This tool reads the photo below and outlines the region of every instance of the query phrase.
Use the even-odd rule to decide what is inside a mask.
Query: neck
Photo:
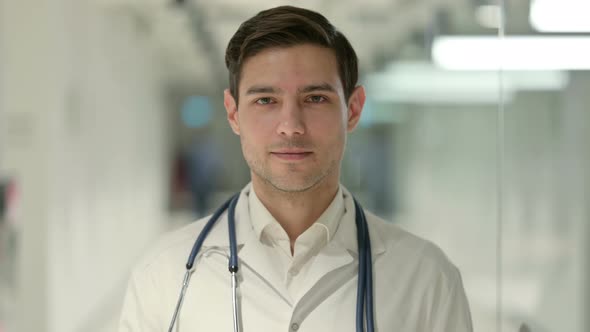
[[[263,180],[253,177],[252,184],[256,194],[262,203],[283,228],[289,237],[292,251],[296,239],[316,221],[328,207],[333,200],[338,191],[339,185],[337,179],[332,181],[324,181],[303,192],[289,192],[281,191]]]

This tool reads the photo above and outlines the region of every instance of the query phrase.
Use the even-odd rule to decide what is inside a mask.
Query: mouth
[[[280,151],[274,151],[270,154],[280,159],[290,161],[294,161],[303,160],[312,155],[312,152],[308,151],[298,150],[284,150]]]

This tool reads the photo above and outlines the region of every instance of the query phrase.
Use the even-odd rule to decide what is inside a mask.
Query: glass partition
[[[502,298],[504,323],[524,321],[530,331],[589,331],[590,325],[587,315],[590,309],[587,283],[590,279],[588,264],[590,256],[590,218],[588,206],[588,193],[590,174],[590,114],[588,110],[590,83],[590,29],[587,23],[588,3],[584,1],[533,0],[527,3],[529,11],[523,11],[513,2],[506,2],[507,16],[505,34],[501,39],[503,58],[504,77],[516,71],[523,71],[523,77],[553,76],[560,79],[552,86],[538,86],[520,90],[503,101],[505,129],[503,133],[504,153],[502,203]]]

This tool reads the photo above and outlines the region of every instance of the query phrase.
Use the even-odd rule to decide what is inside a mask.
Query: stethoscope
[[[234,332],[240,332],[240,325],[238,319],[239,307],[238,309],[237,291],[238,283],[237,279],[238,265],[237,246],[235,224],[235,210],[240,194],[238,193],[233,196],[218,209],[208,221],[197,238],[194,244],[186,264],[186,270],[177,304],[168,331],[172,332],[177,319],[189,282],[195,260],[201,248],[204,241],[215,224],[223,213],[228,209],[228,221],[230,254],[229,259],[229,271],[231,276],[233,318],[233,324]],[[366,324],[367,332],[374,332],[373,299],[373,286],[371,250],[370,240],[367,221],[363,210],[359,203],[353,198],[355,206],[355,221],[357,229],[357,238],[359,257],[356,314],[356,332],[363,332],[366,318]]]

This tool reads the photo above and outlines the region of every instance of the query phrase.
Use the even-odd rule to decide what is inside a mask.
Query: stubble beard
[[[296,165],[287,165],[288,169],[287,174],[283,175],[279,175],[273,174],[273,172],[268,165],[263,163],[258,160],[247,158],[247,162],[252,172],[259,178],[275,190],[283,193],[294,194],[308,191],[316,187],[320,184],[331,174],[336,170],[338,164],[338,160],[331,160],[329,166],[325,169],[321,169],[305,175],[297,174]],[[299,183],[294,184],[289,182],[289,178],[293,178],[296,177],[303,177]]]
[[[255,154],[256,149],[250,149],[249,145],[242,135],[242,149],[243,155],[251,171],[252,175],[257,177],[278,193],[287,194],[294,194],[301,193],[312,190],[322,184],[331,175],[335,173],[339,174],[340,161],[337,155],[333,155],[326,168],[313,169],[308,171],[308,174],[302,174],[295,163],[286,165],[288,169],[286,174],[275,174],[271,168],[270,161],[267,154],[274,149],[289,147],[306,149],[308,148],[314,150],[314,146],[309,142],[295,139],[274,144],[265,149],[262,156]],[[346,136],[344,136],[344,142],[340,157],[344,154],[346,143]],[[302,177],[297,183],[293,183],[289,178],[298,178]]]

